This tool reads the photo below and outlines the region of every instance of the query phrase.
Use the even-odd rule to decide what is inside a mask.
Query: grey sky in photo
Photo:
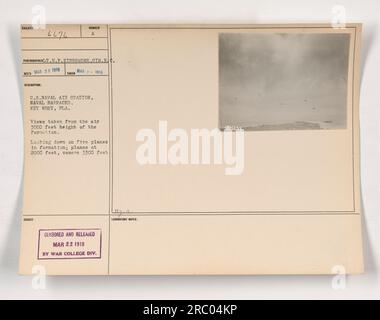
[[[306,34],[224,33],[219,35],[219,122],[221,127],[230,126],[237,126],[252,130],[301,129],[338,129],[346,127],[346,110],[349,45],[350,38],[348,34],[338,33],[318,34],[310,33]]]

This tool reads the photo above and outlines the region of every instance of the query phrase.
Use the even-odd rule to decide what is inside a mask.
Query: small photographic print
[[[276,33],[220,33],[219,38],[219,125],[221,129],[229,128],[242,128],[246,130],[282,130],[323,129],[346,129],[347,105],[347,85],[350,35],[343,33]]]

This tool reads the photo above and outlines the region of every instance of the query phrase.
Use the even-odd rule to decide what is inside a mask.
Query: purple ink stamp
[[[101,259],[102,235],[101,229],[40,229],[38,237],[38,260],[70,259]]]

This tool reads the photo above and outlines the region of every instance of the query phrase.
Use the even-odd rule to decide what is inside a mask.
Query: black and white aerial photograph
[[[265,130],[341,129],[346,128],[347,100],[347,84],[350,38],[349,34],[340,33],[222,33],[219,36],[219,125],[221,129],[229,127],[260,131]]]

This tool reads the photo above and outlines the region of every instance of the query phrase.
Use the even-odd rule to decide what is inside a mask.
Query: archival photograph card
[[[328,24],[230,25],[46,25],[44,29],[22,24],[21,32],[25,149],[23,210],[20,257],[20,274],[32,274],[36,265],[51,275],[173,275],[332,274],[338,269],[353,274],[363,272],[359,159],[359,96],[361,24],[348,24],[343,28],[335,28]]]

